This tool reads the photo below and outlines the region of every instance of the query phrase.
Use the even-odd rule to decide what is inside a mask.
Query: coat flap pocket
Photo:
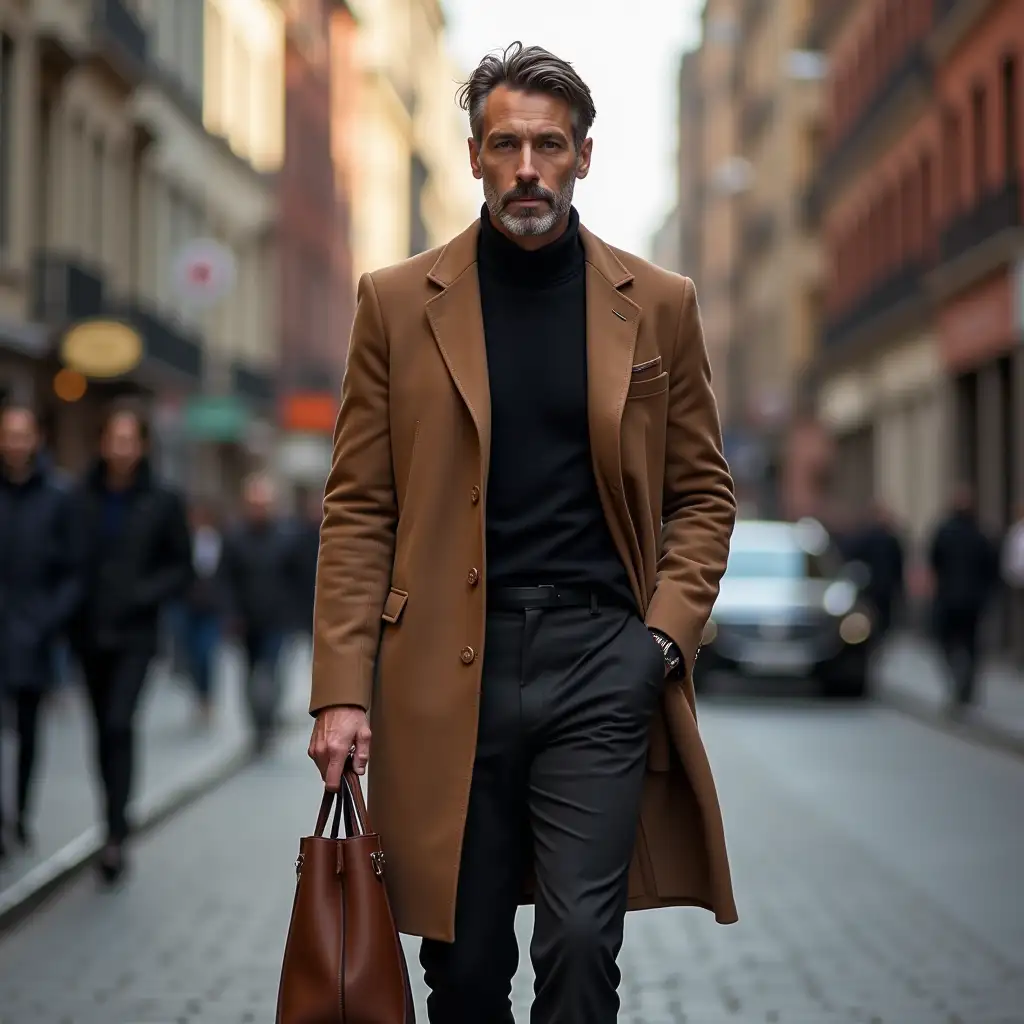
[[[392,587],[390,590],[384,605],[381,617],[383,620],[391,624],[397,624],[401,617],[408,598],[408,593],[402,590]]]
[[[649,397],[660,394],[668,390],[669,384],[669,374],[666,372],[649,379],[633,380],[628,388],[627,399],[637,399]]]

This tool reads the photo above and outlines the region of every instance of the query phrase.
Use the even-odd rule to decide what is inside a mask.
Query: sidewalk
[[[92,725],[83,692],[76,686],[70,686],[48,704],[42,729],[33,821],[34,847],[26,853],[13,848],[0,867],[0,927],[96,855],[103,838],[98,822],[99,800],[94,782]],[[155,664],[140,709],[140,734],[137,746],[137,770],[132,820],[142,830],[228,777],[247,762],[247,735],[241,692],[240,663],[235,651],[224,650],[218,672],[220,687],[214,721],[205,731],[195,724],[192,693],[186,680],[173,678],[165,665]],[[305,713],[309,661],[290,648],[284,667],[286,684],[285,715],[297,722]],[[15,745],[4,736],[4,785],[13,784]]]
[[[954,715],[947,710],[951,687],[946,668],[936,647],[917,636],[906,634],[894,637],[880,657],[875,674],[876,693],[884,699],[891,700],[907,710],[930,719],[966,726],[1024,752],[1024,675],[1004,663],[992,662],[984,666],[980,678],[976,705]]]

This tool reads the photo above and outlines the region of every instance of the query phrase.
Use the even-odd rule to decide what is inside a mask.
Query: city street
[[[790,700],[729,699],[707,701],[700,716],[726,810],[742,922],[722,929],[700,911],[650,912],[630,917],[621,962],[624,976],[621,1020],[638,1024],[764,1022],[783,1024],[1021,1024],[1024,1020],[1024,890],[1019,883],[1024,854],[1024,761],[968,743],[879,705],[853,708]],[[253,766],[140,841],[130,882],[120,891],[102,895],[89,875],[81,878],[0,942],[0,1023],[5,1024],[237,1024],[272,1021],[280,956],[290,908],[297,837],[311,829],[318,801],[317,779],[305,756],[305,728],[290,733],[272,760]],[[526,963],[516,980],[517,1021],[526,1022],[531,976]],[[519,922],[524,941],[531,925],[525,912]]]

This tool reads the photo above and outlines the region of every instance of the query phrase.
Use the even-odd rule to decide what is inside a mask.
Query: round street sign
[[[92,320],[81,322],[70,329],[61,341],[60,354],[64,365],[88,378],[101,379],[118,377],[136,368],[142,359],[144,346],[138,332],[128,325],[117,321]]]
[[[174,286],[180,298],[194,307],[207,308],[222,299],[234,286],[236,270],[234,255],[228,247],[214,239],[199,238],[186,243],[179,252],[174,264]]]

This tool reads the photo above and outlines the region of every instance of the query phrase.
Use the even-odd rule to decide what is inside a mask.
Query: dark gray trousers
[[[420,957],[430,994],[427,1005],[430,1024],[514,1024],[509,992],[520,957],[513,923],[526,869],[532,863],[535,873],[535,927],[530,952],[536,976],[531,1024],[615,1024],[619,1009],[617,956],[621,946],[628,891],[628,872],[635,836],[647,753],[649,725],[663,685],[664,663],[660,650],[635,612],[608,606],[595,611],[579,608],[491,613],[487,623],[477,749],[461,859],[454,944],[424,940]]]

